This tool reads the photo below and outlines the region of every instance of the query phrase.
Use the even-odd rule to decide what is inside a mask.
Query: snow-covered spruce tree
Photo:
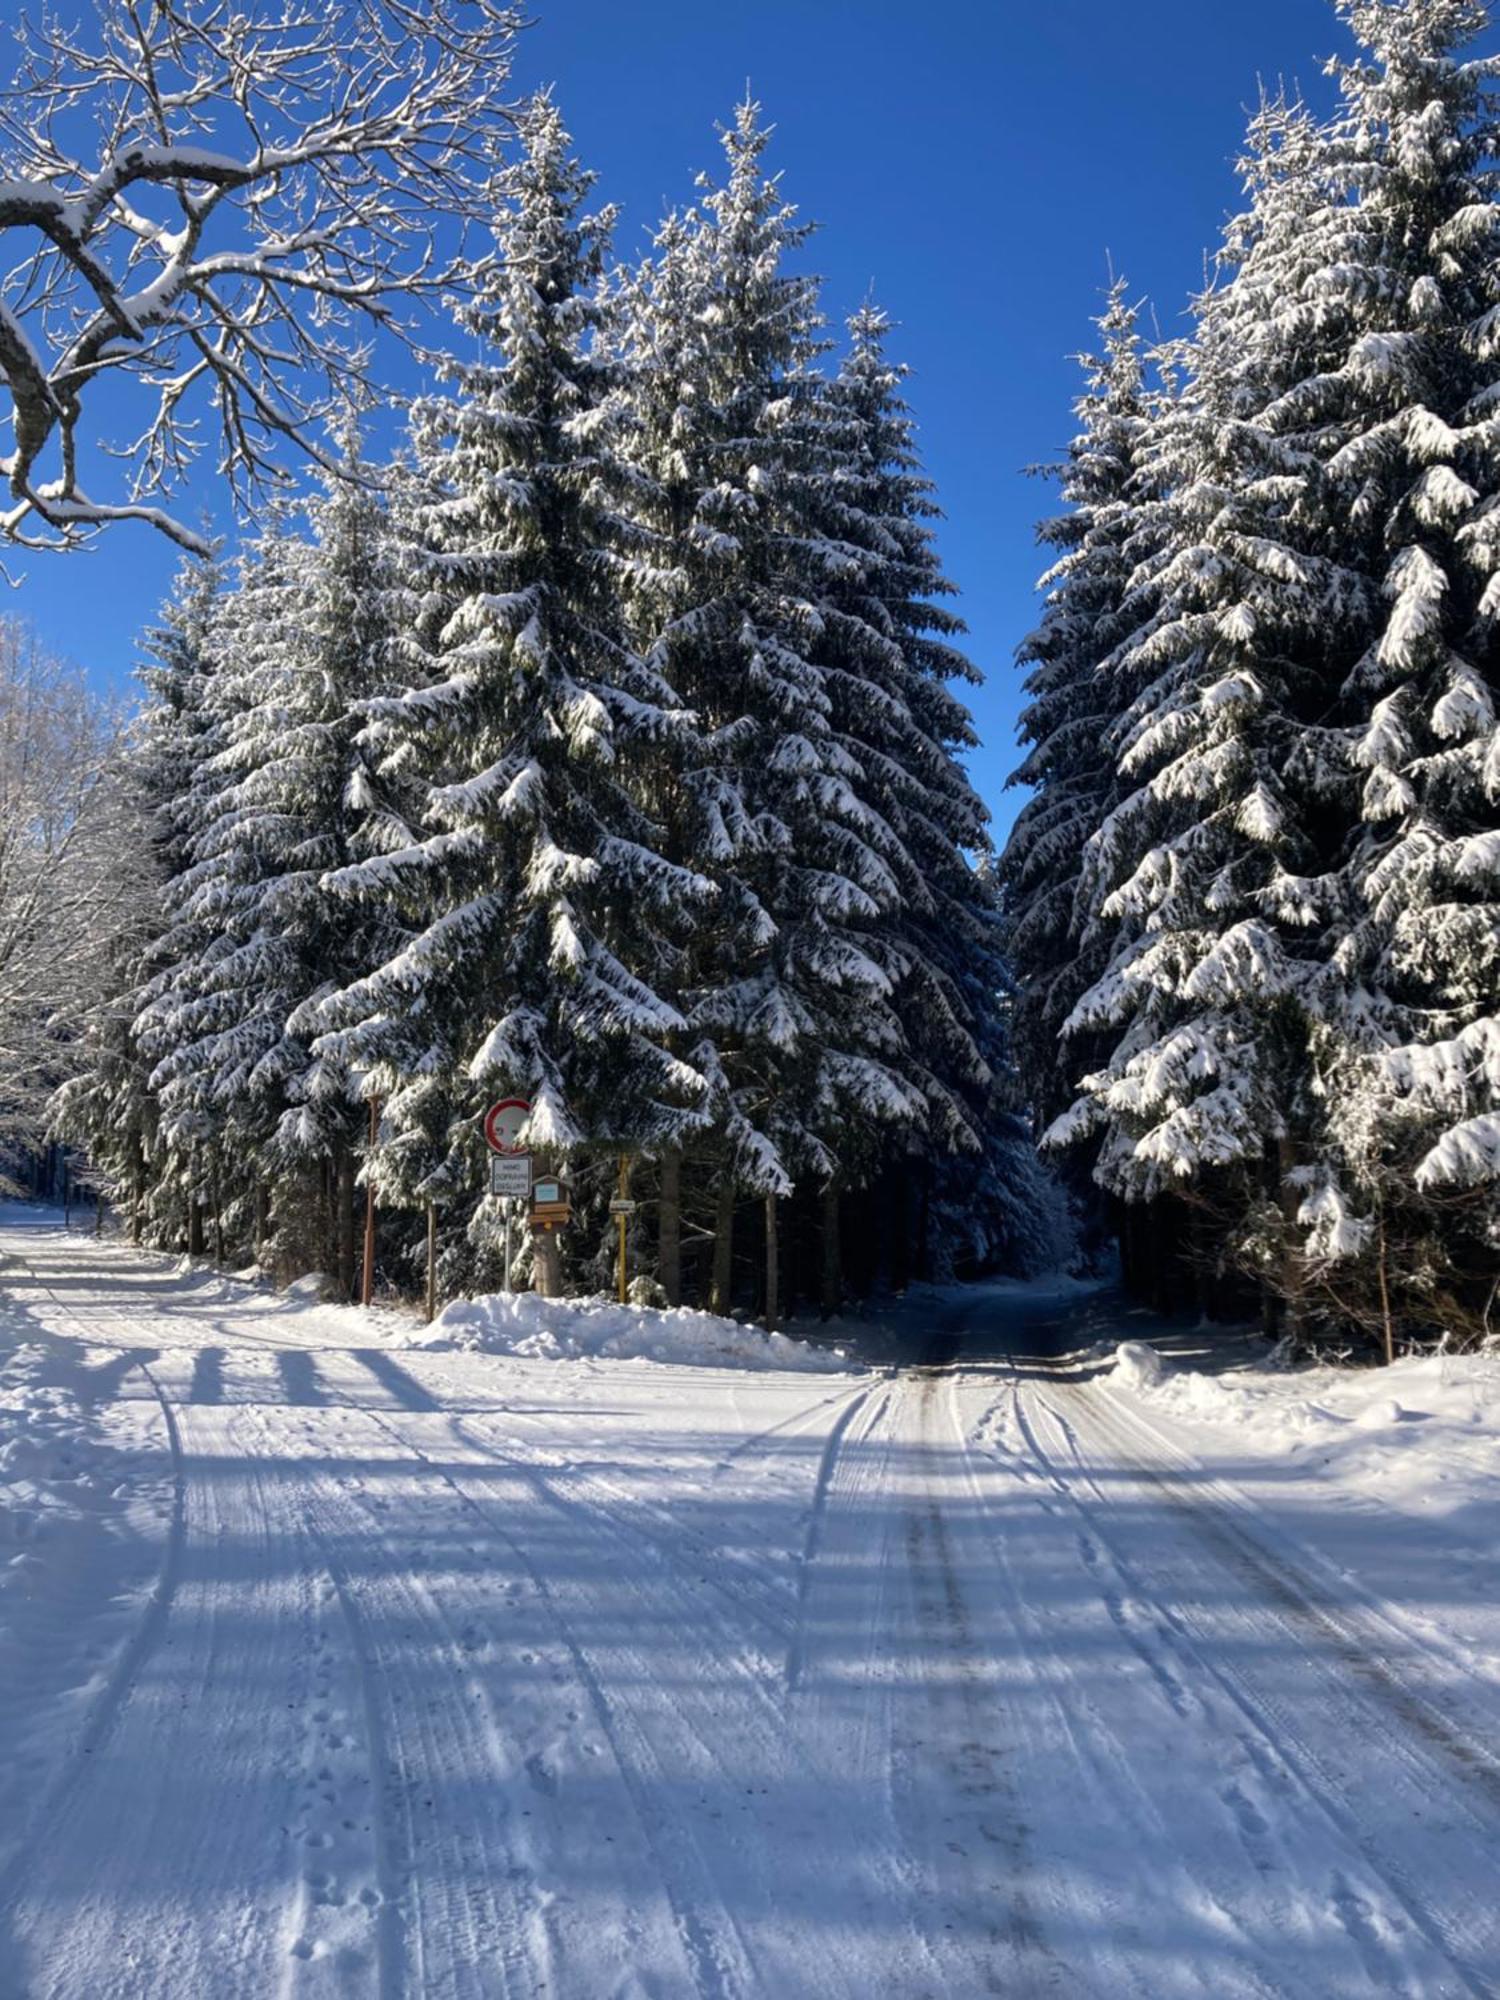
[[[119,923],[109,942],[110,975],[107,988],[89,1015],[76,1072],[60,1093],[53,1114],[59,1135],[85,1151],[108,1193],[129,1207],[131,1233],[180,1247],[192,1232],[192,1186],[182,1158],[171,1155],[160,1136],[160,1108],[149,1081],[154,1062],[143,1046],[136,1020],[195,942],[191,931],[173,919],[174,886],[189,866],[198,773],[216,741],[208,697],[214,666],[213,637],[225,587],[217,548],[207,559],[186,558],[155,626],[146,633],[138,676],[146,695],[123,761],[122,784],[129,821],[116,862],[122,887]]]
[[[278,515],[239,561],[233,586],[220,601],[210,639],[212,664],[201,703],[208,731],[176,814],[185,849],[182,864],[166,885],[168,924],[158,948],[159,968],[147,987],[135,1032],[152,1065],[148,1084],[159,1105],[164,1180],[188,1189],[192,1249],[201,1249],[204,1211],[212,1218],[215,1255],[223,1252],[226,1228],[246,1188],[241,1174],[268,1146],[275,1118],[251,1082],[252,1072],[285,1020],[284,989],[277,975],[278,940],[265,929],[260,905],[274,871],[254,793],[255,774],[247,720],[269,680],[287,669],[300,629],[292,590],[293,534],[289,521]]]
[[[938,559],[933,526],[941,511],[918,454],[903,367],[888,358],[890,321],[868,301],[849,321],[850,346],[831,391],[834,449],[825,488],[827,531],[855,560],[833,576],[820,607],[822,631],[814,656],[825,672],[832,728],[858,774],[852,781],[882,830],[881,852],[896,879],[900,903],[872,926],[872,950],[892,979],[891,1003],[902,1039],[887,1059],[922,1092],[926,1118],[852,1132],[841,1165],[845,1178],[861,1179],[870,1160],[903,1183],[897,1202],[913,1227],[912,1207],[929,1190],[926,1262],[935,1271],[954,1265],[1033,1270],[1058,1263],[1066,1248],[1061,1199],[1048,1187],[1016,1105],[985,809],[960,761],[976,741],[971,718],[952,684],[978,684],[979,673],[957,646],[963,624],[944,601],[955,593]]]
[[[449,364],[455,395],[424,400],[415,411],[414,459],[428,496],[401,556],[420,615],[402,640],[408,690],[367,705],[369,740],[417,801],[411,842],[333,874],[334,892],[400,926],[401,945],[327,1005],[323,1055],[369,1065],[386,1110],[374,1178],[383,1199],[415,1206],[434,1199],[492,1269],[500,1212],[484,1193],[481,1115],[491,1096],[512,1091],[531,1100],[530,1143],[557,1162],[592,1144],[648,1149],[671,1143],[697,1118],[704,1080],[669,1047],[685,1022],[652,984],[671,954],[670,931],[707,907],[711,886],[689,867],[666,862],[631,775],[683,722],[673,689],[624,645],[616,599],[612,473],[594,423],[612,371],[594,347],[602,310],[596,285],[611,217],[581,213],[593,178],[574,159],[557,108],[541,95],[520,116],[520,158],[500,180],[496,254],[478,303],[459,317],[481,358]],[[550,1261],[538,1280],[550,1288],[560,1277]]]
[[[290,607],[297,622],[285,660],[264,682],[242,724],[247,770],[246,799],[257,808],[268,879],[262,920],[276,935],[283,1021],[255,1072],[255,1086],[278,1116],[267,1159],[276,1183],[254,1188],[258,1232],[269,1215],[274,1227],[268,1241],[283,1270],[306,1269],[314,1260],[351,1293],[354,1287],[355,1173],[368,1122],[359,1082],[342,1059],[315,1051],[320,1001],[385,956],[393,930],[379,909],[352,911],[325,886],[328,873],[406,842],[397,788],[378,780],[361,733],[367,704],[394,685],[392,544],[384,482],[363,456],[358,414],[350,408],[341,419],[340,466],[311,498],[290,552]]]
[[[1337,226],[1339,195],[1323,136],[1297,105],[1267,103],[1253,122],[1246,174],[1250,205],[1225,242],[1225,281],[1199,301],[1182,394],[1152,424],[1144,458],[1146,559],[1132,581],[1147,602],[1146,622],[1105,661],[1105,673],[1135,694],[1105,738],[1123,781],[1119,798],[1086,848],[1081,891],[1088,940],[1099,923],[1115,926],[1111,960],[1064,1024],[1069,1039],[1112,1042],[1107,1060],[1084,1079],[1082,1099],[1051,1128],[1052,1142],[1101,1134],[1097,1178],[1130,1204],[1186,1193],[1196,1213],[1199,1251],[1248,1260],[1294,1291],[1296,1179],[1317,1152],[1322,1115],[1314,1050],[1319,1031],[1345,1004],[1329,962],[1351,811],[1345,741],[1331,716],[1339,685],[1329,656],[1337,634],[1367,611],[1367,590],[1347,554],[1320,462],[1329,444],[1321,416],[1300,395],[1337,360],[1348,316],[1318,285]]]
[[[1461,58],[1486,13],[1459,0],[1354,1],[1341,9],[1363,49],[1340,73],[1345,108],[1327,131],[1286,122],[1235,278],[1204,305],[1187,408],[1220,420],[1175,477],[1172,504],[1188,521],[1165,570],[1168,618],[1137,650],[1160,671],[1121,734],[1122,763],[1147,780],[1093,845],[1115,912],[1145,923],[1074,1017],[1127,1028],[1115,1055],[1064,1128],[1106,1124],[1105,1172],[1137,1196],[1174,1180],[1217,1191],[1230,1242],[1303,1306],[1379,1332],[1389,1350],[1407,1333],[1482,1324],[1494,1259],[1493,1028],[1496,990],[1496,462],[1490,422],[1497,395],[1493,65]],[[1261,1163],[1259,1206],[1248,1170]]]
[[[938,811],[962,811],[945,732],[963,728],[931,668],[939,656],[943,614],[912,607],[937,568],[915,542],[921,512],[905,515],[899,537],[862,514],[863,547],[844,537],[851,512],[888,501],[874,493],[847,397],[831,393],[814,366],[825,345],[814,283],[785,269],[807,233],[762,164],[769,134],[748,101],[723,136],[729,169],[722,185],[704,183],[700,207],[663,227],[652,263],[628,289],[626,451],[638,548],[630,615],[636,640],[698,718],[696,755],[678,775],[667,815],[673,851],[705,870],[719,890],[714,919],[694,933],[680,987],[700,1066],[712,1082],[713,1141],[695,1162],[716,1184],[714,1303],[727,1305],[734,1205],[740,1191],[767,1199],[767,1231],[774,1241],[774,1202],[798,1180],[859,1179],[882,1151],[881,1129],[927,1131],[930,1111],[894,999],[906,963],[892,926],[918,865],[881,809],[881,785],[906,785],[894,772],[873,782],[851,730],[852,682],[869,671],[868,701],[889,705],[884,727],[931,761],[931,783],[948,794]],[[877,479],[915,476],[882,458]],[[873,590],[875,539],[887,574]],[[881,675],[900,691],[883,697]]]
[[[1019,729],[1028,753],[1010,782],[1030,787],[1032,795],[1019,813],[996,872],[1003,895],[1005,951],[1016,986],[1014,1021],[1016,1052],[1031,1104],[1045,1123],[1070,1105],[1079,1073],[1090,1066],[1079,1036],[1064,1039],[1062,1030],[1083,994],[1093,985],[1115,944],[1114,926],[1100,923],[1082,896],[1084,849],[1123,795],[1114,754],[1105,741],[1120,705],[1119,678],[1105,663],[1141,623],[1140,592],[1134,581],[1144,506],[1142,458],[1152,417],[1137,317],[1124,278],[1117,278],[1098,322],[1102,350],[1082,358],[1086,387],[1076,406],[1078,430],[1056,475],[1066,511],[1042,523],[1037,538],[1059,554],[1038,587],[1046,593],[1042,621],[1018,650],[1030,699]]]
[[[214,630],[215,670],[204,701],[214,740],[187,792],[194,821],[172,893],[182,945],[142,1019],[170,1150],[207,1152],[211,1200],[221,1228],[291,1272],[322,1265],[352,1283],[354,1150],[365,1120],[345,1069],[313,1055],[299,1011],[364,969],[385,940],[369,920],[353,919],[323,888],[324,874],[370,851],[371,789],[355,737],[361,705],[385,683],[385,513],[347,418],[340,467],[302,517],[286,512],[271,522],[242,560],[237,588],[223,601]]]
[[[1346,520],[1351,557],[1366,578],[1364,617],[1339,629],[1334,657],[1360,802],[1344,881],[1356,916],[1334,949],[1333,969],[1352,999],[1322,1048],[1333,1157],[1310,1180],[1305,1209],[1313,1268],[1339,1310],[1377,1329],[1386,1346],[1441,1329],[1459,1336],[1493,1330],[1496,1255],[1500,1248],[1500,517],[1500,218],[1494,59],[1469,53],[1490,14],[1475,0],[1348,0],[1339,9],[1361,45],[1355,62],[1337,67],[1345,104],[1332,147],[1354,198],[1319,288],[1348,300],[1354,328],[1337,365],[1306,400],[1340,445],[1327,463],[1331,505]]]

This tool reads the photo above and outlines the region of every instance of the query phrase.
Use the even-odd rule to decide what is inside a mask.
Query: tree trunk
[[[931,1171],[924,1162],[919,1169],[919,1210],[916,1246],[916,1271],[919,1282],[928,1282],[931,1277],[930,1233],[931,1191]]]
[[[379,1141],[380,1108],[377,1100],[372,1097],[369,1102],[367,1143],[364,1233],[361,1273],[360,1302],[367,1307],[373,1302],[376,1247],[376,1210],[374,1176],[375,1156]]]
[[[188,1241],[187,1248],[189,1256],[202,1256],[204,1248],[203,1210],[196,1191],[191,1191],[189,1197],[188,1230]]]
[[[255,1237],[254,1250],[257,1263],[263,1262],[265,1249],[270,1230],[270,1206],[268,1190],[264,1182],[257,1181],[254,1198],[254,1229]]]
[[[211,1169],[211,1181],[214,1241],[214,1258],[216,1265],[222,1268],[225,1263],[225,1250],[219,1168],[216,1156]]]
[[[1381,1307],[1384,1354],[1386,1365],[1392,1365],[1395,1359],[1393,1323],[1388,1282],[1388,1247],[1383,1205],[1377,1197],[1376,1210],[1377,1234],[1377,1274]]]
[[[819,1302],[822,1316],[826,1318],[838,1313],[842,1301],[842,1274],[840,1232],[840,1191],[836,1183],[830,1181],[822,1191],[821,1257]]]
[[[1276,1177],[1276,1195],[1282,1212],[1283,1230],[1281,1283],[1287,1302],[1286,1315],[1288,1331],[1294,1335],[1300,1331],[1303,1314],[1302,1277],[1298,1252],[1298,1214],[1300,1194],[1290,1177],[1299,1164],[1296,1146],[1290,1138],[1282,1137],[1277,1142],[1275,1173]]]
[[[660,1163],[660,1190],[658,1224],[658,1275],[669,1304],[674,1307],[681,1304],[681,1152],[673,1148],[663,1153]]]
[[[1263,1281],[1261,1288],[1261,1316],[1263,1337],[1272,1342],[1279,1340],[1282,1330],[1282,1302],[1273,1286]]]
[[[437,1221],[435,1204],[429,1201],[427,1205],[426,1273],[425,1317],[429,1324],[435,1319],[437,1310],[437,1285],[436,1276],[437,1254]]]
[[[773,1193],[765,1196],[765,1267],[766,1301],[765,1323],[768,1329],[776,1330],[780,1323],[779,1235],[778,1230],[778,1197]]]
[[[341,1144],[337,1155],[336,1238],[336,1272],[342,1296],[352,1301],[355,1296],[356,1270],[356,1206],[355,1161],[352,1146]]]
[[[559,1298],[562,1293],[562,1271],[559,1239],[556,1230],[537,1230],[533,1237],[533,1288],[536,1294],[547,1299]]]
[[[1184,1310],[1182,1258],[1181,1244],[1173,1226],[1174,1218],[1169,1208],[1163,1215],[1163,1233],[1161,1237],[1157,1282],[1158,1309],[1165,1317],[1174,1315]]]
[[[910,1181],[908,1169],[903,1165],[893,1171],[887,1212],[891,1241],[892,1286],[895,1293],[904,1294],[908,1288],[911,1276]]]
[[[1188,1214],[1186,1229],[1186,1254],[1187,1274],[1195,1311],[1200,1322],[1206,1322],[1210,1314],[1211,1290],[1207,1280],[1207,1266],[1200,1212],[1193,1207]]]
[[[709,1307],[712,1313],[729,1316],[732,1302],[732,1266],[736,1189],[732,1178],[726,1173],[718,1186]]]

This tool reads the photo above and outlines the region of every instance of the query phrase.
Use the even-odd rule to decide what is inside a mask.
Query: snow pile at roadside
[[[429,1330],[407,1336],[402,1345],[428,1349],[463,1349],[549,1360],[597,1358],[628,1359],[754,1371],[845,1372],[855,1366],[842,1350],[812,1347],[775,1333],[689,1308],[663,1309],[621,1305],[601,1299],[549,1301],[530,1293],[489,1295],[448,1305]]]
[[[1128,1341],[1119,1344],[1115,1351],[1114,1375],[1120,1386],[1135,1390],[1151,1390],[1161,1385],[1166,1375],[1165,1363],[1157,1351],[1145,1343]]]
[[[1383,1504],[1436,1517],[1493,1507],[1500,1517],[1500,1353],[1412,1358],[1378,1369],[1252,1367],[1213,1374],[1172,1366],[1153,1350],[1128,1342],[1119,1347],[1110,1382],[1184,1428],[1217,1434],[1232,1426],[1238,1442],[1312,1474],[1378,1491]],[[1141,1364],[1141,1354],[1149,1355],[1156,1368]]]

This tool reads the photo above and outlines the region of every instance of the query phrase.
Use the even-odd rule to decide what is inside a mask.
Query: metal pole
[[[618,1235],[617,1281],[618,1303],[622,1306],[627,1303],[627,1215],[622,1212],[617,1215]],[[619,1160],[619,1198],[623,1201],[628,1197],[629,1177],[629,1158],[623,1153]]]
[[[373,1182],[373,1161],[379,1133],[379,1102],[372,1096],[369,1106],[368,1152],[366,1166],[367,1190],[361,1295],[361,1304],[367,1307],[372,1303],[375,1259],[375,1198]]]
[[[514,1202],[507,1196],[504,1205],[505,1226],[503,1291],[509,1293],[512,1289],[511,1269],[512,1261],[512,1237]]]

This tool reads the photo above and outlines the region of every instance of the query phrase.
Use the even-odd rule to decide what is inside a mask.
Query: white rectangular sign
[[[513,1155],[493,1155],[490,1161],[490,1195],[523,1198],[529,1195],[531,1184],[531,1156],[527,1154]]]

